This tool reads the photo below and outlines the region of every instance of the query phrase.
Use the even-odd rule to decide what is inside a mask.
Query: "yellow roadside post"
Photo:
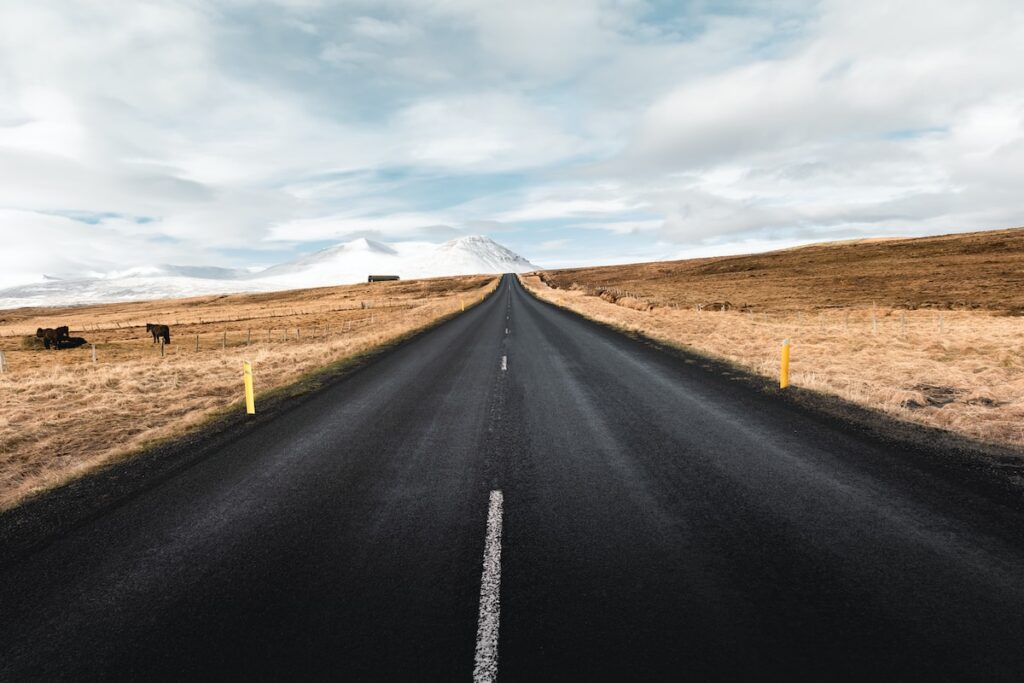
[[[790,346],[790,339],[785,339],[783,343],[781,355],[780,382],[780,388],[785,390],[789,385]]]
[[[254,400],[252,367],[250,361],[243,361],[243,367],[244,387],[245,391],[246,409],[247,414],[255,414]]]
[[[460,297],[461,309],[463,313],[465,310],[465,302]]]

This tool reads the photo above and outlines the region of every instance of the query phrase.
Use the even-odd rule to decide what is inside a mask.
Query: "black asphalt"
[[[0,680],[193,680],[197,679],[472,680],[489,491],[504,491],[499,680],[1024,680],[1024,504],[1005,489],[964,484],[944,461],[952,456],[886,442],[760,391],[713,367],[655,349],[531,298],[509,276],[490,299],[269,420],[255,424],[226,446],[0,569]]]

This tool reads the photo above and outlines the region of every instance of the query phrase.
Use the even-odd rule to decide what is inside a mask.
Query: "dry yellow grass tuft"
[[[827,245],[760,255],[546,272],[521,277],[523,283],[540,297],[594,319],[671,344],[723,359],[764,376],[777,378],[782,340],[789,338],[792,344],[791,384],[837,396],[914,423],[947,429],[982,441],[1019,448],[1024,447],[1024,322],[1019,314],[1024,304],[1024,229],[913,240]]]
[[[496,288],[496,277],[476,276],[304,290],[266,294],[218,296],[82,307],[0,311],[0,350],[6,354],[8,372],[0,374],[0,509],[9,508],[33,492],[50,488],[162,439],[188,432],[228,406],[241,405],[241,361],[253,361],[257,395],[290,384],[316,369],[369,351],[431,325]],[[31,337],[37,328],[64,325],[96,346],[97,364],[93,364],[91,346],[57,351],[42,351]],[[164,358],[145,330],[146,322],[171,324],[172,344],[164,348]]]

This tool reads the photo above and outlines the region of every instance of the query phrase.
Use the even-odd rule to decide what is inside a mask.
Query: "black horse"
[[[58,351],[61,347],[61,342],[69,338],[69,329],[67,325],[55,328],[37,328],[36,337],[42,339],[46,349],[50,349],[52,344]]]
[[[169,344],[171,343],[169,326],[161,324],[157,324],[147,323],[146,328],[148,333],[152,335],[153,339],[153,343],[155,343],[162,337],[165,344]]]

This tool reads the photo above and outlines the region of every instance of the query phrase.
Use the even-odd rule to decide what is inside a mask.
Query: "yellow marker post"
[[[255,414],[252,365],[249,361],[243,361],[243,367],[244,387],[245,391],[246,409],[247,414]]]
[[[785,339],[783,343],[781,355],[780,382],[780,388],[784,389],[789,386],[790,345],[789,339]]]
[[[465,311],[465,304],[464,300],[460,299],[462,313],[463,312]]]

